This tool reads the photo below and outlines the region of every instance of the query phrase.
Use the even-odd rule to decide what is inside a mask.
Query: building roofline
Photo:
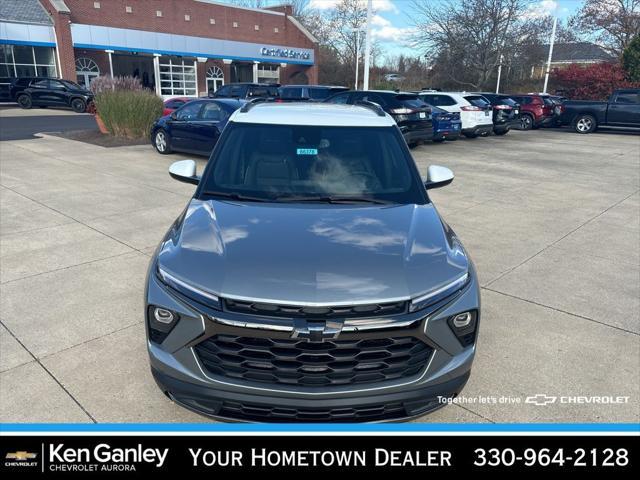
[[[288,19],[310,40],[314,43],[319,43],[318,39],[298,20],[293,16],[288,16]]]
[[[281,16],[285,16],[285,13],[271,10],[243,6],[226,3],[216,0],[193,0],[197,2],[204,3],[226,7],[231,8],[252,11],[263,13],[271,14]]]

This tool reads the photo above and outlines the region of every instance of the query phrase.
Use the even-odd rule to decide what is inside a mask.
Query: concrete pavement
[[[432,162],[452,168],[457,175],[453,184],[431,194],[437,207],[464,242],[476,264],[483,288],[483,313],[477,359],[463,396],[467,403],[447,407],[419,421],[440,422],[586,422],[639,421],[640,313],[640,137],[607,133],[582,136],[564,131],[543,130],[419,147],[413,152],[422,173]],[[144,277],[151,251],[193,192],[193,187],[169,179],[167,166],[183,155],[159,156],[148,146],[105,148],[48,136],[38,140],[0,142],[0,422],[199,422],[208,420],[174,405],[157,389],[148,371],[141,309]],[[618,405],[596,403],[535,405],[524,400],[537,394],[552,396],[629,396],[628,404]]]

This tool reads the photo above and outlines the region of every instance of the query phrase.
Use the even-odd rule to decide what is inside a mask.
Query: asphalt
[[[61,132],[77,130],[98,130],[94,117],[88,114],[77,114],[71,110],[50,108],[42,109],[21,110],[11,105],[0,106],[0,141],[34,139],[36,133],[47,132]]]
[[[482,286],[483,311],[476,362],[460,402],[419,420],[427,422],[636,422],[640,420],[639,384],[640,350],[640,137],[611,133],[583,136],[564,131],[543,130],[419,147],[412,152],[423,174],[430,162],[452,167],[457,177],[450,186],[431,193],[435,205],[461,238],[477,266]],[[166,171],[170,163],[186,157],[180,155],[160,156],[147,145],[109,149],[49,136],[40,139],[0,141],[0,422],[196,422],[209,421],[171,403],[156,387],[150,374],[146,355],[141,305],[146,268],[155,245],[186,203],[194,188],[171,180]],[[605,400],[583,401],[594,396],[627,398],[617,405]],[[528,397],[543,398],[541,405],[525,401]]]

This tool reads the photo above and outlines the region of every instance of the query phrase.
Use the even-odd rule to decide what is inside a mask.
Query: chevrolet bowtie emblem
[[[557,397],[553,396],[549,396],[545,394],[537,394],[534,396],[530,396],[526,398],[525,403],[529,404],[533,404],[539,406],[543,406],[557,402],[556,401]]]
[[[38,454],[34,453],[23,451],[18,451],[14,452],[10,452],[6,454],[6,459],[10,459],[22,461],[31,459],[35,459],[37,455]]]
[[[296,320],[294,324],[294,330],[291,336],[293,338],[305,339],[310,342],[325,342],[323,341],[337,338],[341,331],[342,330],[343,322],[337,321],[330,321]]]

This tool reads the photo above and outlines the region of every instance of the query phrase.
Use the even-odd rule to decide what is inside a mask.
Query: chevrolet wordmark
[[[192,160],[177,161],[169,168],[172,178],[197,185],[192,199],[161,241],[151,260],[145,294],[145,311],[151,369],[158,386],[176,403],[211,417],[249,421],[294,422],[324,422],[385,421],[420,416],[447,404],[440,399],[454,397],[461,391],[470,374],[480,318],[480,293],[474,266],[457,236],[440,216],[428,196],[428,190],[450,184],[454,174],[446,167],[430,166],[424,184],[394,119],[373,103],[358,105],[250,102],[232,114],[200,177]]]

